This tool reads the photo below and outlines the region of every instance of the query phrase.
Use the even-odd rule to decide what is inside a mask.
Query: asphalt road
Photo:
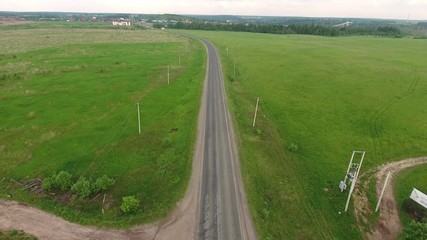
[[[247,207],[240,171],[237,152],[234,137],[233,128],[227,106],[222,70],[216,49],[211,43],[201,38],[207,49],[208,55],[208,64],[206,78],[206,116],[204,134],[202,170],[201,176],[198,218],[198,223],[197,238],[213,240],[220,239],[228,240],[249,239],[256,239],[255,234]]]

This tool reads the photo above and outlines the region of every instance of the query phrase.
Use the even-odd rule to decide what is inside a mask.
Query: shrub
[[[80,177],[78,181],[72,186],[71,190],[79,197],[83,199],[89,197],[91,193],[91,185],[89,181],[84,177]]]
[[[95,192],[104,191],[108,189],[110,187],[115,184],[115,180],[111,178],[109,178],[105,175],[101,176],[103,177],[98,178],[95,182],[92,187],[94,193]]]
[[[298,145],[297,145],[293,143],[291,143],[288,148],[289,151],[293,152],[297,152],[299,148]]]
[[[68,190],[72,185],[72,175],[69,173],[65,171],[61,171],[56,175],[53,176],[54,180],[54,183],[55,187],[59,187],[62,191]]]
[[[48,177],[44,179],[41,184],[41,188],[46,191],[50,191],[55,187],[53,178],[52,177]]]
[[[66,171],[62,171],[57,174],[54,174],[53,176],[45,178],[42,183],[41,186],[43,190],[47,191],[51,191],[55,189],[59,189],[63,191],[69,190],[72,184],[72,175]]]
[[[125,196],[127,197],[123,197],[122,200],[123,201],[121,206],[120,207],[121,210],[125,213],[130,213],[134,212],[139,208],[140,200],[138,199],[134,196]]]
[[[423,240],[427,239],[427,224],[425,223],[418,223],[414,221],[413,221],[405,228],[404,229],[400,239],[403,240]]]

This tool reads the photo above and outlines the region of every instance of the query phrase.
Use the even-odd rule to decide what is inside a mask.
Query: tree
[[[121,210],[125,213],[130,213],[134,212],[139,208],[140,200],[138,199],[134,196],[125,196],[127,197],[123,197],[122,200],[123,201],[121,206],[120,207]]]
[[[71,187],[72,183],[72,175],[69,173],[65,171],[62,171],[57,174],[53,176],[54,180],[54,183],[55,187],[59,187],[62,191],[68,190]]]
[[[72,175],[66,171],[62,171],[58,173],[44,179],[41,185],[42,188],[46,191],[51,191],[55,189],[59,189],[63,191],[69,190],[72,184]]]
[[[98,178],[95,182],[92,187],[94,193],[95,192],[104,191],[108,189],[110,187],[115,184],[115,180],[111,178],[109,178],[105,175],[101,176],[103,177]]]
[[[72,186],[71,190],[79,197],[83,199],[89,197],[91,193],[91,185],[89,181],[84,177],[80,177],[78,181]]]
[[[44,179],[41,184],[41,188],[46,191],[51,191],[55,186],[54,181],[52,177],[48,177]]]

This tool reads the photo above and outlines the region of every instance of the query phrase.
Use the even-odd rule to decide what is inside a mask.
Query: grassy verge
[[[197,41],[180,38],[161,32],[152,31],[98,30],[27,29],[13,30],[0,36],[5,44],[0,55],[0,149],[0,196],[27,202],[65,218],[79,223],[103,226],[125,227],[144,222],[150,222],[166,216],[185,192],[190,175],[201,89],[204,76],[205,51]],[[106,194],[105,204],[102,197],[91,196],[89,200],[82,201],[71,198],[67,192],[54,197],[44,194],[36,194],[23,189],[16,181],[25,183],[35,178],[44,178],[62,170],[70,172],[77,178],[81,176],[94,179],[105,174],[116,179],[116,184]],[[142,202],[139,211],[131,216],[120,213],[121,196],[134,195]],[[141,104],[141,119],[142,133],[138,134],[136,102]],[[167,65],[171,66],[170,85],[167,84]],[[181,64],[177,64],[179,51],[181,55]],[[105,215],[100,211],[105,207]]]
[[[361,239],[352,211],[342,214],[347,194],[338,192],[338,183],[343,178],[352,150],[367,150],[362,172],[388,161],[427,154],[426,123],[427,112],[423,108],[427,99],[424,93],[427,89],[427,65],[423,59],[427,48],[426,42],[409,39],[388,39],[369,37],[350,37],[334,38],[307,36],[279,36],[264,34],[209,32],[189,32],[207,38],[214,42],[220,51],[232,113],[237,126],[242,170],[251,210],[260,237],[266,239]],[[257,96],[261,98],[256,127],[252,128],[253,113]]]
[[[36,240],[37,238],[29,234],[26,234],[25,232],[17,230],[10,230],[12,231],[8,231],[4,232],[0,231],[0,240]]]
[[[406,170],[402,172],[397,176],[395,178],[393,184],[394,189],[395,193],[396,201],[399,211],[399,215],[402,223],[404,227],[408,225],[414,218],[408,214],[402,207],[405,199],[408,199],[414,187],[422,192],[427,193],[427,184],[425,180],[425,175],[427,171],[427,165],[424,164],[415,168]]]

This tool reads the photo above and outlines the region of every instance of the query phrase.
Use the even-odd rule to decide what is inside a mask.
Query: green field
[[[0,197],[25,201],[70,220],[85,224],[104,226],[124,227],[143,222],[150,222],[166,216],[185,192],[190,174],[201,92],[204,76],[205,52],[200,43],[159,31],[144,30],[72,29],[43,28],[2,30],[0,59]],[[42,179],[64,169],[73,174],[75,179],[81,176],[94,179],[105,174],[115,179],[116,183],[106,194],[105,214],[101,213],[103,197],[91,196],[89,200],[82,201],[63,194],[53,197],[47,194],[34,194],[25,190],[16,182],[25,183],[37,177]],[[141,202],[140,211],[131,215],[125,215],[120,212],[121,197],[134,194]],[[142,134],[138,134],[136,103],[141,104],[141,116]],[[167,65],[171,66],[169,86],[167,83]],[[181,65],[177,62],[181,55]]]
[[[212,40],[221,53],[231,110],[238,131],[240,158],[244,180],[252,215],[261,239],[360,239],[351,205],[348,213],[338,214],[344,210],[347,193],[341,193],[338,188],[339,181],[343,179],[352,150],[367,150],[361,173],[382,163],[427,154],[427,60],[427,41],[410,39],[395,39],[368,37],[341,37],[335,38],[294,35],[279,35],[221,32],[187,32]],[[256,127],[252,129],[252,121],[257,96],[261,98]],[[427,175],[425,171],[419,174],[425,179]],[[237,72],[234,78],[234,64]],[[291,144],[295,149],[289,151]]]

